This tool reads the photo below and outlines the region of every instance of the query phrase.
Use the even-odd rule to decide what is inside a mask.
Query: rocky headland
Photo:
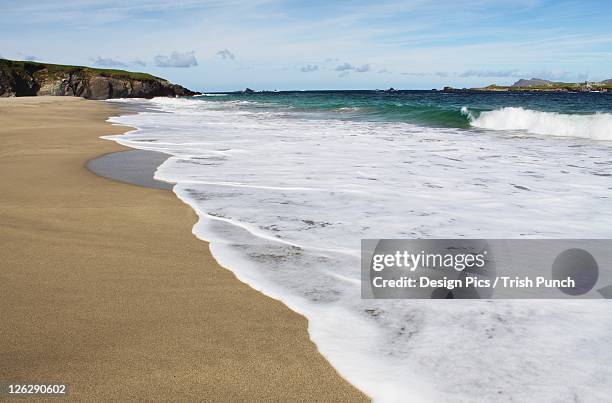
[[[100,69],[81,66],[60,65],[25,61],[14,61],[0,58],[0,97],[27,96],[74,96],[97,100],[113,98],[148,98],[164,96],[189,96],[201,94],[150,74],[108,69]]]
[[[503,92],[612,92],[612,79],[605,80],[598,82],[588,82],[575,83],[557,82],[536,78],[529,79],[521,79],[508,86],[502,86],[494,84],[485,87],[473,88],[464,88],[460,89],[451,87],[444,87],[443,92],[469,92],[480,91]]]

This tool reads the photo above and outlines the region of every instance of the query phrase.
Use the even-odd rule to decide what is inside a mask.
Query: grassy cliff
[[[93,99],[101,99],[125,97],[141,97],[148,98],[158,96],[188,96],[198,94],[181,86],[172,84],[166,80],[146,73],[112,69],[101,69],[82,66],[63,65],[35,62],[0,59],[0,96],[30,96],[39,95],[80,96]]]
[[[21,72],[36,71],[51,75],[79,72],[84,72],[91,75],[98,75],[108,77],[123,78],[141,80],[156,80],[167,81],[158,77],[145,73],[113,69],[101,69],[83,66],[54,64],[29,61],[16,61],[5,59],[0,59],[0,65],[5,66],[17,72]]]

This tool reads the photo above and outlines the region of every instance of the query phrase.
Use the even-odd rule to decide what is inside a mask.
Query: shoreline
[[[108,153],[133,150],[99,136],[123,133],[128,128],[112,125],[104,120],[118,109],[114,105],[80,99],[39,97],[0,100],[1,137],[4,171],[12,173],[3,180],[2,227],[2,286],[5,303],[0,311],[9,325],[0,330],[2,361],[0,379],[19,381],[54,380],[70,384],[69,399],[113,399],[202,400],[286,400],[345,401],[368,400],[364,395],[339,376],[308,338],[306,319],[280,303],[248,287],[214,260],[207,245],[189,231],[197,219],[195,212],[169,191],[128,185],[92,174],[85,166],[85,162]]]

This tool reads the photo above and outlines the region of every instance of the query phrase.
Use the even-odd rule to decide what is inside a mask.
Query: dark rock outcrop
[[[15,61],[0,59],[0,97],[45,95],[60,96],[77,96],[90,99],[129,98],[149,98],[163,96],[189,96],[201,94],[151,75],[118,70],[111,70],[97,69],[79,66],[69,66],[29,62]]]
[[[465,92],[469,90],[467,88],[463,88],[459,89],[460,88],[454,88],[449,86],[445,86],[444,88],[443,86],[442,92],[449,93],[461,92]]]

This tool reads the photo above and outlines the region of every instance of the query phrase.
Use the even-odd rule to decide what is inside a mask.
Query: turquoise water
[[[291,91],[281,92],[244,94],[240,93],[228,93],[218,97],[205,97],[209,100],[230,101],[250,101],[255,103],[254,108],[270,108],[292,112],[312,112],[312,116],[343,119],[415,123],[436,127],[463,128],[471,128],[470,117],[460,111],[466,106],[476,118],[483,112],[509,107],[521,108],[528,110],[566,114],[579,114],[612,113],[612,93],[500,93],[482,92],[448,93],[428,91],[401,91],[397,92],[367,91]]]

